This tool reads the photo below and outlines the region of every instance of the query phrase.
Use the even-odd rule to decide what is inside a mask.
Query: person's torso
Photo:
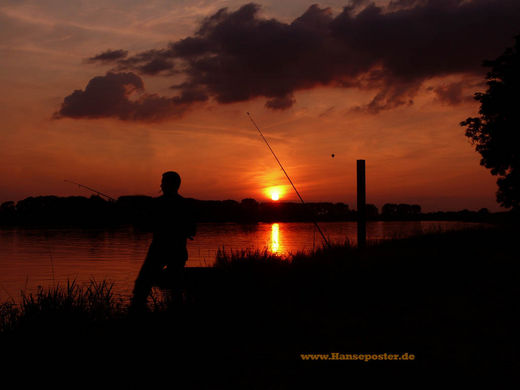
[[[167,196],[163,195],[155,199],[153,204],[152,213],[153,241],[174,244],[185,244],[187,238],[190,234],[190,230],[193,223],[190,207],[186,199],[179,195],[171,196]]]

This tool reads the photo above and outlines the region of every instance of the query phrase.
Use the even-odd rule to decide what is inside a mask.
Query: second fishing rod
[[[252,123],[258,131],[261,137],[264,141],[274,157],[283,172],[303,205],[307,206],[299,192],[278,158],[260,129],[254,120],[249,112],[245,113],[247,114]],[[320,227],[315,219],[313,215],[311,215],[312,221],[315,226],[320,234],[325,244],[330,248],[331,246]]]

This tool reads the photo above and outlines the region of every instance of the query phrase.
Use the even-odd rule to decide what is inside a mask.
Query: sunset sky
[[[513,43],[513,37],[520,33],[520,2],[515,0],[327,1],[316,5],[311,1],[236,1],[80,0],[0,0],[0,78],[3,88],[0,97],[0,202],[40,195],[91,195],[63,180],[73,180],[115,197],[133,194],[158,195],[161,172],[175,170],[182,175],[181,195],[208,200],[255,198],[261,202],[270,199],[270,186],[282,186],[281,200],[298,200],[280,169],[245,113],[250,111],[306,201],[346,202],[355,209],[356,159],[367,159],[367,201],[380,207],[385,203],[419,203],[425,211],[487,208],[500,210],[495,201],[496,178],[478,164],[480,159],[458,122],[477,114],[478,104],[471,99],[474,92],[485,90],[483,60],[495,58]]]

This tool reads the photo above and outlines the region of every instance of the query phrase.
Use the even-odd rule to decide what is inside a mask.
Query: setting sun
[[[285,191],[284,191],[282,186],[274,186],[272,187],[268,187],[265,191],[266,195],[272,200],[274,201],[278,201],[283,195]]]

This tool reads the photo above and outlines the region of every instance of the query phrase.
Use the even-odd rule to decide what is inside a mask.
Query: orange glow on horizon
[[[271,187],[268,187],[265,192],[266,192],[266,194],[271,200],[276,201],[280,200],[280,199],[283,195],[285,192],[281,186],[275,186]]]

